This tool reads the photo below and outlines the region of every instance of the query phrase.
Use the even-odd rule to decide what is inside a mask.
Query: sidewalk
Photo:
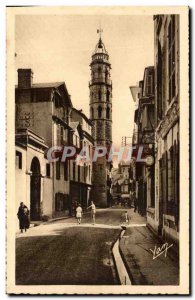
[[[125,232],[123,237],[121,238],[119,246],[121,254],[133,285],[179,285],[179,260],[177,256],[174,251],[177,246],[175,244],[167,250],[167,255],[164,247],[159,251],[158,247],[162,247],[162,245],[167,241],[162,241],[151,232],[148,228],[143,226],[144,227],[135,227],[127,228]],[[155,255],[150,249],[154,251],[156,245],[156,250]],[[170,243],[166,245],[169,247],[171,245]]]

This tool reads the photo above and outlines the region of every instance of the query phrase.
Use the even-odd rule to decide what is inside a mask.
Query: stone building
[[[16,129],[27,128],[44,139],[49,148],[55,146],[64,146],[69,144],[69,138],[71,129],[69,125],[70,112],[72,107],[71,100],[64,82],[46,83],[33,83],[33,73],[31,69],[18,69],[18,86],[16,86],[15,94],[16,110]],[[65,175],[68,174],[69,167],[68,163],[64,163],[60,161],[53,163],[48,163],[47,167],[48,173],[50,173],[53,182],[52,195],[52,217],[57,216],[64,215],[64,212],[69,213],[70,205],[71,205],[69,197],[69,177]]]
[[[112,143],[112,94],[111,69],[111,65],[109,61],[109,56],[100,36],[99,40],[97,44],[94,52],[92,56],[92,60],[90,65],[91,69],[91,81],[89,82],[90,98],[90,118],[92,122],[92,135],[94,139],[94,146],[103,146],[109,148]],[[108,201],[110,196],[111,178],[110,174],[111,168],[111,163],[107,162],[105,155],[103,158],[99,158],[93,165],[93,187],[91,197],[95,202],[98,206],[105,207],[108,205]]]
[[[121,196],[121,187],[119,183],[119,181],[121,177],[121,175],[118,168],[114,168],[114,166],[111,171],[111,176],[112,182],[111,187],[112,203],[113,204],[118,203]]]
[[[78,202],[76,203],[81,203],[82,207],[84,211],[89,205],[90,194],[92,186],[91,180],[92,178],[92,163],[91,159],[82,161],[82,160],[78,161],[76,160],[70,160],[70,197],[73,203]],[[94,141],[91,135],[92,126],[91,122],[82,111],[83,110],[79,110],[72,108],[70,117],[71,119],[70,126],[72,129],[73,135],[72,142],[73,146],[77,148],[79,153],[81,149],[82,149],[91,155]]]
[[[121,173],[120,180],[118,182],[120,186],[121,192],[121,200],[123,204],[124,202],[128,204],[130,199],[130,179],[129,175],[130,175],[129,171],[130,165],[129,167],[129,162],[127,162],[121,161],[118,166],[119,172],[120,175]]]
[[[131,191],[136,193],[136,196],[138,200],[138,212],[142,215],[146,215],[149,208],[154,206],[154,163],[148,163],[148,159],[154,161],[154,143],[155,121],[154,93],[154,66],[150,66],[144,69],[144,73],[143,80],[139,82],[139,87],[135,89],[135,87],[131,87],[131,91],[136,92],[137,96],[133,93],[132,94],[133,98],[138,100],[134,118],[135,124],[132,141],[132,146],[137,147],[133,153],[133,158],[130,164],[130,173]],[[143,159],[147,158],[147,161],[137,161],[138,154],[143,148],[141,158]]]
[[[35,221],[40,219],[40,216],[46,215],[48,216],[52,216],[52,182],[51,175],[47,167],[49,163],[44,154],[48,147],[45,143],[44,139],[39,136],[28,129],[16,129],[15,141],[16,145],[15,150],[15,164],[16,162],[15,171],[16,181],[15,185],[16,187],[16,191],[15,195],[16,199],[15,203],[17,209],[22,201],[30,210],[30,217],[31,221]]]
[[[61,153],[54,151],[55,156],[59,155],[59,160],[56,162],[46,161],[47,151],[52,147],[63,147],[71,145],[80,150],[84,143],[92,148],[93,140],[91,136],[91,123],[87,117],[82,113],[73,108],[70,96],[64,82],[44,83],[33,83],[33,74],[31,69],[18,69],[18,84],[15,90],[16,116],[16,133],[22,130],[27,130],[27,138],[30,132],[40,143],[44,141],[45,145],[44,153],[35,155],[38,151],[34,154],[36,159],[32,158],[32,162],[36,162],[37,169],[45,170],[46,175],[45,179],[41,179],[43,184],[38,184],[36,193],[34,188],[27,187],[28,191],[24,195],[23,199],[26,197],[25,203],[30,203],[31,210],[35,204],[39,207],[46,207],[45,210],[38,209],[36,216],[37,220],[41,218],[44,213],[51,217],[55,217],[67,215],[72,213],[72,208],[75,197],[73,193],[75,183],[79,191],[79,195],[77,200],[86,206],[89,198],[89,188],[91,188],[91,165],[82,167],[79,174],[77,170],[74,171],[73,162],[75,158],[71,160],[61,161]],[[53,186],[48,188],[47,192],[44,197],[43,183],[47,187],[46,183],[51,182]],[[19,184],[16,189],[22,189]],[[40,147],[37,141],[36,147]],[[32,167],[26,166],[25,168],[29,169]],[[38,174],[44,174],[40,170]],[[18,175],[16,170],[16,181]],[[35,215],[32,210],[31,214]],[[31,165],[31,161],[27,164]]]
[[[168,238],[171,238],[178,242],[179,234],[179,149],[179,105],[180,101],[179,74],[179,15],[156,15],[154,18],[154,25],[155,43],[154,47],[155,53],[155,100],[156,116],[155,153],[155,196],[154,211],[150,215],[150,223],[153,228],[161,234]]]

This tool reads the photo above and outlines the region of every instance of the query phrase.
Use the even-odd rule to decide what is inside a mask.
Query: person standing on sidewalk
[[[92,219],[93,221],[93,225],[95,225],[95,221],[96,207],[94,203],[92,202],[94,201],[91,201],[91,205],[86,209],[91,208]]]
[[[78,207],[76,209],[76,216],[78,224],[81,224],[82,214],[83,213],[82,209],[81,204],[78,204]]]
[[[25,231],[26,232],[29,227],[30,224],[29,219],[29,211],[26,205],[25,206],[23,202],[21,202],[19,207],[18,210],[17,217],[18,215],[19,223],[19,227],[21,231],[22,234],[23,232],[24,229]]]

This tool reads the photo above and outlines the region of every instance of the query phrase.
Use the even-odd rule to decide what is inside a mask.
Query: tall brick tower
[[[94,52],[92,55],[92,60],[90,65],[91,69],[91,81],[89,82],[90,96],[90,118],[93,124],[92,129],[92,135],[95,141],[95,146],[104,146],[109,148],[112,143],[112,84],[110,76],[111,66],[109,60],[109,56],[103,43],[101,37],[101,29],[100,32],[100,36]],[[91,193],[91,199],[95,202],[97,206],[102,207],[107,207],[109,202],[110,184],[109,175],[111,168],[111,163],[107,162],[106,156],[105,158],[100,158],[95,162],[93,164],[92,182],[93,186]]]

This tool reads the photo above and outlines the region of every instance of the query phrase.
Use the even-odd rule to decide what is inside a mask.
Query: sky
[[[91,57],[99,38],[96,30],[101,26],[103,30],[102,39],[109,54],[112,68],[111,73],[111,77],[113,84],[113,121],[112,134],[114,146],[121,146],[122,136],[132,136],[135,104],[133,101],[130,91],[129,86],[136,85],[138,81],[143,79],[144,68],[154,64],[154,33],[153,16],[117,15],[101,15],[97,16],[89,15],[17,15],[15,23],[15,43],[16,47],[15,68],[15,79],[17,84],[17,68],[32,68],[34,73],[33,80],[34,83],[64,81],[65,82],[73,104],[77,109],[82,109],[85,114],[89,117],[89,89],[88,85],[90,78],[90,67]]]

